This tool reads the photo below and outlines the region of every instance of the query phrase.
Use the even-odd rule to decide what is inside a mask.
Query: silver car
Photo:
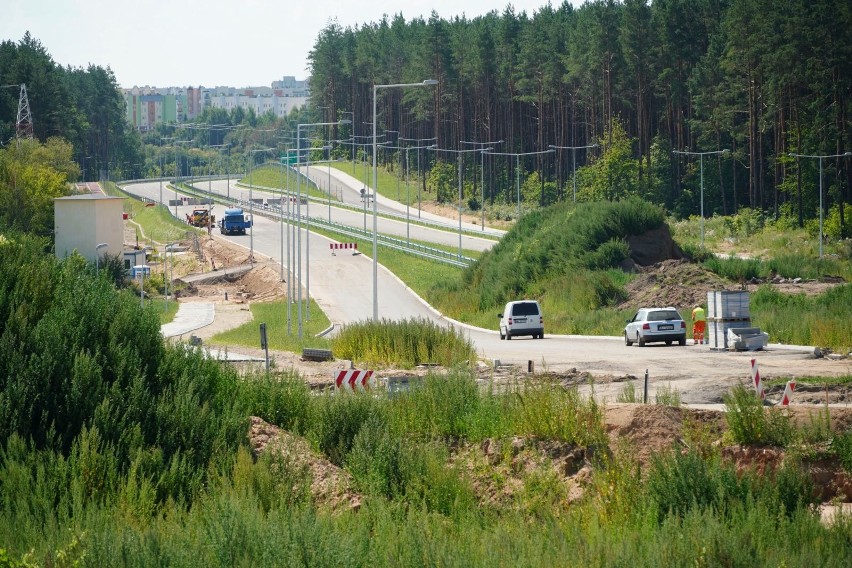
[[[645,308],[638,310],[632,319],[627,321],[624,332],[625,345],[630,346],[635,342],[641,347],[650,342],[663,342],[667,345],[671,345],[673,341],[677,341],[680,346],[686,345],[686,324],[676,309],[671,307],[663,308]]]

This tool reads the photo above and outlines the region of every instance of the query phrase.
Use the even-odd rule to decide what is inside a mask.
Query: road
[[[575,369],[598,375],[642,377],[647,369],[650,377],[652,394],[656,386],[670,383],[682,393],[685,402],[718,402],[734,381],[748,381],[751,357],[757,358],[765,379],[784,376],[834,376],[852,374],[852,362],[813,359],[812,348],[798,348],[770,345],[768,349],[757,354],[716,352],[703,345],[626,347],[621,338],[547,335],[542,341],[525,338],[501,341],[496,330],[497,316],[495,312],[494,330],[479,329],[448,320],[414,294],[405,284],[380,265],[378,273],[378,312],[380,318],[399,319],[414,317],[426,318],[441,325],[453,325],[474,343],[479,356],[486,360],[518,365],[525,369],[531,360],[537,371],[551,370],[557,372]],[[365,254],[354,255],[341,252],[332,256],[328,245],[331,240],[316,234],[309,236],[303,231],[301,240],[303,297],[311,296],[320,306],[332,322],[340,324],[372,318],[372,260]],[[274,259],[281,259],[282,223],[256,216],[253,244],[255,250]],[[622,387],[622,382],[596,384],[596,393],[613,401]],[[145,182],[129,188],[134,193],[145,194],[153,199],[151,192],[160,190],[158,182]],[[248,249],[250,245],[250,235],[222,238]],[[178,206],[178,216],[192,208]],[[294,253],[293,272],[299,273]],[[307,262],[310,253],[310,274]]]

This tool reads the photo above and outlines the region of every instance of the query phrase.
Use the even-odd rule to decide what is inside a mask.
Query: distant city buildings
[[[274,81],[271,86],[241,88],[225,87],[206,88],[201,86],[184,88],[178,87],[159,88],[146,86],[122,89],[126,105],[126,118],[131,125],[141,131],[146,131],[161,123],[180,123],[192,120],[202,114],[205,108],[221,108],[230,112],[236,108],[253,109],[258,116],[271,112],[277,117],[285,117],[293,108],[305,106],[309,97],[308,82],[296,80],[294,76],[284,76],[281,81]]]

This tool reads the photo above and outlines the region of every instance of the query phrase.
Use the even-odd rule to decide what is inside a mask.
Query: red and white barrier
[[[330,250],[332,251],[332,255],[336,255],[336,250],[344,250],[349,249],[357,252],[357,243],[330,243]]]
[[[792,380],[787,382],[783,395],[779,404],[782,406],[787,406],[790,404],[792,395],[796,385],[795,381]]]
[[[751,378],[757,394],[760,399],[765,399],[765,394],[763,384],[761,380],[760,374],[757,363],[755,359],[751,359]]]
[[[368,390],[375,385],[375,380],[372,378],[373,374],[373,370],[360,370],[354,369],[352,370],[342,370],[337,372],[335,380],[335,386],[337,390],[342,390],[361,391]]]

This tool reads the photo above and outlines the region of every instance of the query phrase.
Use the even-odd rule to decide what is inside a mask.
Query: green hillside
[[[619,334],[624,318],[612,307],[624,298],[623,286],[630,276],[618,267],[634,254],[627,240],[654,231],[657,238],[670,241],[662,209],[637,198],[624,201],[574,204],[562,203],[525,215],[500,242],[457,280],[437,283],[428,293],[429,299],[443,312],[453,317],[487,327],[494,327],[495,316],[507,301],[523,298],[537,299],[542,303],[549,333],[596,333]]]

